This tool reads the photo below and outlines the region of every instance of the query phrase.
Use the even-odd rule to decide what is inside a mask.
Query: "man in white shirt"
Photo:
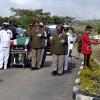
[[[4,28],[1,30],[0,31],[0,69],[2,69],[3,68],[3,64],[4,65],[4,69],[7,69],[7,65],[10,51],[10,38],[12,38],[12,32],[13,31],[9,30],[9,23],[8,22],[4,22],[3,24]]]
[[[69,58],[71,55],[73,47],[73,37],[71,33],[69,32],[70,28],[68,25],[64,25],[64,33],[68,35],[68,52],[66,56],[65,54],[65,58],[64,69],[65,71],[68,70],[68,64]]]

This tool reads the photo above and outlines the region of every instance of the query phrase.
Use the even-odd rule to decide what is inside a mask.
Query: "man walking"
[[[66,45],[68,44],[68,38],[66,34],[63,34],[63,27],[60,25],[59,25],[56,27],[57,33],[53,35],[50,39],[51,39],[51,54],[53,54],[53,69],[52,74],[54,75],[58,75],[56,74],[61,75],[63,74],[64,62],[64,57],[67,53],[68,48],[67,47]]]

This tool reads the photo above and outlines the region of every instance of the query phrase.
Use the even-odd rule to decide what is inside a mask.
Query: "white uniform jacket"
[[[72,34],[71,35],[68,31],[66,34],[68,35],[68,50],[72,49],[71,50],[73,49],[73,44],[74,40]]]
[[[10,47],[10,38],[12,38],[12,31],[8,29],[6,30],[4,29],[0,31],[0,48],[6,47]]]

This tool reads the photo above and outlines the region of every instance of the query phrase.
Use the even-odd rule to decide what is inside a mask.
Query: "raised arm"
[[[94,45],[98,44],[98,41],[97,41],[90,39],[88,35],[84,35],[84,37],[83,37],[85,41],[89,44],[94,44]]]

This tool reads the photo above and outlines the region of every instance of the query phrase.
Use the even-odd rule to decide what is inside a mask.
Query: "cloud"
[[[10,16],[11,14],[10,10],[8,10],[12,7],[17,8],[23,8],[21,9],[27,8],[31,9],[35,10],[33,9],[38,9],[42,8],[45,11],[51,12],[52,15],[67,16],[71,16],[83,19],[90,18],[91,18],[91,19],[95,17],[95,18],[99,18],[100,20],[100,15],[99,10],[100,8],[99,3],[100,5],[100,0],[7,0],[3,1],[5,0],[0,0],[0,9],[3,9],[1,10],[0,11],[0,16]]]
[[[21,4],[19,5],[23,4],[21,5],[25,4],[28,4],[32,2],[34,0],[11,0],[12,3],[17,4]]]

